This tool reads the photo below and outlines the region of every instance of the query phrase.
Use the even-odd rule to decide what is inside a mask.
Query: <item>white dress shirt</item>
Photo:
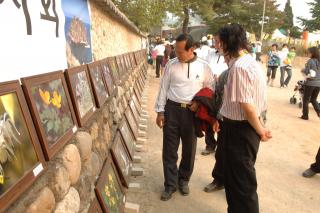
[[[157,56],[164,56],[165,46],[162,44],[157,45],[153,50],[157,53]]]
[[[214,49],[215,50],[210,51],[206,59],[206,60],[209,64],[210,67],[212,71],[215,76],[219,77],[222,72],[228,69],[228,65],[225,63],[224,56],[220,54]]]
[[[195,94],[203,88],[207,87],[213,89],[214,79],[209,65],[206,61],[197,57],[191,62],[187,63],[183,63],[178,60],[178,58],[173,59],[168,62],[165,68],[164,74],[161,80],[158,96],[155,105],[155,112],[164,112],[166,103],[168,99],[175,102],[179,103],[190,104]]]
[[[198,57],[203,59],[206,60],[206,57],[207,59],[209,53],[212,49],[207,45],[202,45],[200,48],[200,50],[198,54],[197,52],[198,56],[197,54]]]

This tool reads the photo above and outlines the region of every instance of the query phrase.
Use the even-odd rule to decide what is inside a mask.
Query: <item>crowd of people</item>
[[[225,189],[228,206],[228,212],[259,212],[255,163],[259,147],[260,141],[269,141],[272,137],[271,131],[265,127],[267,104],[267,84],[273,86],[278,67],[281,67],[280,88],[287,87],[292,75],[292,62],[295,56],[295,48],[284,44],[281,51],[277,51],[278,45],[274,44],[268,54],[268,70],[266,79],[261,65],[262,45],[260,41],[251,46],[247,40],[245,28],[238,24],[228,24],[220,29],[213,38],[205,36],[198,42],[194,41],[191,35],[182,34],[177,37],[174,43],[159,41],[157,45],[153,50],[158,55],[151,57],[156,59],[156,77],[160,77],[161,67],[163,71],[155,108],[157,115],[156,123],[163,131],[163,150],[162,154],[164,178],[164,190],[161,196],[161,200],[166,201],[170,199],[173,193],[179,190],[182,195],[188,195],[190,191],[188,184],[193,171],[197,142],[197,137],[201,137],[204,130],[206,147],[201,154],[208,155],[215,153],[216,162],[212,172],[213,181],[203,188],[205,192],[212,192],[218,190]],[[316,100],[320,90],[320,63],[319,50],[315,48],[309,48],[310,58],[302,72],[306,75],[304,102],[303,119],[308,118],[305,108],[311,101],[320,119],[320,107]],[[315,163],[303,173],[303,177],[310,177],[320,172],[320,147]],[[180,139],[182,143],[182,155],[179,167],[177,165]]]

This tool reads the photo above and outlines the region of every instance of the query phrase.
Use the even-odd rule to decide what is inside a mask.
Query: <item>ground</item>
[[[297,105],[289,105],[289,99],[293,93],[293,88],[296,82],[301,79],[299,71],[305,60],[302,61],[295,71],[289,88],[279,89],[279,71],[277,75],[276,87],[268,87],[268,121],[267,126],[272,130],[273,138],[270,142],[261,143],[256,164],[260,212],[271,213],[314,213],[320,211],[320,175],[307,179],[300,175],[313,162],[320,143],[320,135],[319,130],[320,122],[310,104],[310,120],[306,121],[299,119],[301,112]],[[160,80],[155,78],[154,70],[150,70],[148,87],[144,93],[148,95],[147,110],[149,114],[147,136],[147,141],[144,146],[145,151],[140,154],[143,159],[141,166],[145,169],[143,177],[132,178],[132,182],[141,183],[141,188],[136,190],[129,190],[128,201],[140,204],[140,213],[225,213],[227,207],[224,190],[212,193],[204,193],[203,188],[212,181],[211,172],[215,161],[213,156],[203,156],[199,153],[205,147],[204,138],[198,139],[198,144],[194,170],[190,183],[190,196],[183,196],[178,192],[174,194],[172,199],[166,202],[160,201],[160,195],[163,189],[162,150],[162,132],[155,124],[156,116],[154,105],[158,90]]]

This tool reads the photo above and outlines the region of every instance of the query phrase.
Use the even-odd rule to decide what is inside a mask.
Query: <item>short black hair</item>
[[[291,50],[292,49],[296,50],[296,47],[293,46],[289,49]]]
[[[308,51],[311,55],[311,58],[315,58],[316,59],[320,62],[320,53],[318,48],[316,47],[310,47],[309,49],[308,47]]]
[[[242,49],[249,51],[248,42],[245,29],[240,25],[238,24],[228,24],[223,27],[218,31],[218,35],[220,39],[222,42],[222,48],[225,54],[227,54],[232,57],[238,57],[239,55],[239,50]]]
[[[278,48],[278,44],[275,43],[271,45],[273,46],[271,47],[276,46],[274,47]]]
[[[283,43],[282,48],[287,47],[288,49],[288,44],[284,44]]]
[[[195,43],[191,35],[182,33],[183,34],[178,35],[176,39],[176,42],[186,41],[185,50],[187,51],[191,48],[195,46]]]

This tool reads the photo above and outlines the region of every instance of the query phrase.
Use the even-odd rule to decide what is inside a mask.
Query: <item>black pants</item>
[[[159,77],[160,75],[160,71],[161,65],[163,61],[163,58],[165,57],[161,56],[157,56],[156,59],[156,76]]]
[[[310,167],[314,172],[319,173],[320,173],[320,148],[319,146],[318,152],[316,156],[316,162],[311,165]]]
[[[320,114],[320,107],[318,102],[317,101],[318,96],[320,91],[320,87],[308,86],[307,85],[304,87],[303,102],[303,117],[308,118],[309,110],[309,106],[308,108],[309,102],[311,102],[316,112],[316,113]]]
[[[223,130],[223,123],[219,121],[219,122],[221,129],[219,133],[218,131],[217,146],[217,147],[215,155],[215,160],[216,160],[212,173],[212,178],[220,184],[224,184],[224,149]]]
[[[165,119],[163,131],[163,162],[164,176],[165,180],[164,185],[166,190],[175,189],[177,185],[177,183],[182,184],[186,184],[189,182],[191,175],[193,171],[195,155],[196,151],[197,138],[195,134],[194,119],[194,113],[187,108],[183,108],[172,102],[168,99],[165,109]],[[182,156],[178,170],[177,166],[178,154],[178,150],[180,142],[180,138],[182,142]]]
[[[276,77],[277,68],[279,67],[276,66],[268,66],[267,73],[267,75],[268,79],[271,75],[271,79],[275,79]]]
[[[280,80],[280,85],[283,86],[287,86],[289,83],[291,79],[292,75],[292,69],[285,66],[284,67],[280,67],[280,75],[281,73]],[[287,76],[285,80],[284,81],[285,75],[286,72],[287,74]]]
[[[228,213],[259,213],[259,207],[257,191],[257,185],[256,174],[254,165],[255,165],[257,153],[259,148],[260,138],[258,135],[248,122],[232,121],[227,121],[224,118],[222,129],[223,127],[223,135],[225,155],[224,179],[228,209]]]
[[[205,137],[206,149],[209,150],[215,150],[217,145],[217,142],[215,138],[215,133],[212,129],[212,126],[210,125],[208,125],[207,130],[206,134],[205,132]]]

